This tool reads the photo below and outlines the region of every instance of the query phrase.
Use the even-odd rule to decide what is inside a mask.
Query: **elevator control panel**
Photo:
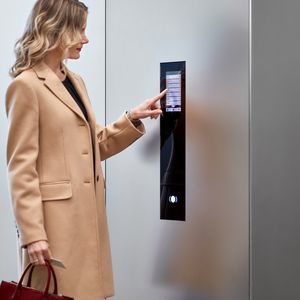
[[[160,219],[171,220],[185,221],[186,216],[185,177],[186,177],[185,170],[185,124],[186,82],[186,65],[185,61],[179,61],[177,62],[165,62],[160,64],[160,87],[161,91],[167,88],[167,93],[161,100],[161,106],[163,113],[160,122],[160,211]]]

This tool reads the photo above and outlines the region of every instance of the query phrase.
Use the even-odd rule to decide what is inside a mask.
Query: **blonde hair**
[[[80,34],[86,22],[88,10],[87,6],[82,2],[78,0],[38,0],[35,4],[29,17],[26,26],[23,36],[17,40],[14,50],[16,56],[16,60],[9,73],[11,77],[16,77],[25,70],[29,69],[42,60],[47,53],[48,52],[59,47],[62,51],[62,61],[66,56],[68,49],[78,44],[81,40],[81,36]]]

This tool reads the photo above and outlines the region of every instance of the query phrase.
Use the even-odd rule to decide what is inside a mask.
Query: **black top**
[[[84,115],[87,121],[88,119],[88,117],[86,109],[81,99],[74,86],[68,77],[66,76],[65,80],[61,81],[69,92],[70,94],[78,105]]]

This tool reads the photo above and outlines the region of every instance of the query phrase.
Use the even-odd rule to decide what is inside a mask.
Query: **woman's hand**
[[[49,245],[47,241],[42,240],[40,241],[34,242],[28,245],[27,244],[27,249],[30,261],[32,263],[36,265],[45,265],[45,259],[51,259],[52,257],[51,251],[50,250]]]
[[[157,119],[162,113],[162,111],[158,102],[161,98],[165,96],[167,89],[166,89],[156,96],[150,99],[145,100],[144,102],[134,108],[130,110],[130,119],[133,120],[137,120],[149,117],[152,118]]]

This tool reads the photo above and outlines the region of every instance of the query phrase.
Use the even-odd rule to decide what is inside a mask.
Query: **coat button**
[[[99,180],[99,176],[98,174],[96,180],[97,178],[97,183]]]

